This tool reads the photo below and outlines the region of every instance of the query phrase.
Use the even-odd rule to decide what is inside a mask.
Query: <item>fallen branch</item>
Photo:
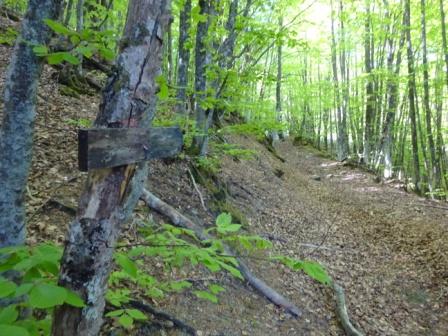
[[[351,323],[349,318],[345,301],[345,297],[343,288],[337,284],[333,282],[333,287],[335,294],[336,301],[337,305],[336,310],[338,316],[345,331],[348,336],[363,336],[363,334],[354,327]]]
[[[150,208],[169,218],[174,225],[192,230],[200,240],[207,240],[212,237],[206,233],[196,224],[169,205],[158,198],[146,189],[144,189],[141,198]],[[276,305],[285,309],[289,313],[298,318],[302,313],[300,309],[276,291],[270,287],[262,280],[253,275],[249,269],[242,260],[236,257],[239,265],[238,268],[240,272],[247,282],[251,285],[263,295]],[[235,254],[231,251],[229,247],[224,246],[224,252],[227,254],[235,257]]]
[[[167,313],[159,311],[152,307],[139,301],[131,300],[129,303],[132,307],[144,312],[152,315],[160,319],[166,320],[172,322],[175,327],[180,330],[190,335],[194,336],[198,335],[197,334],[196,330],[192,327],[174,317]]]

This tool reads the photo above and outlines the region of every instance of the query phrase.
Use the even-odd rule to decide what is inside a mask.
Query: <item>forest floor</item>
[[[271,238],[276,252],[297,258],[315,260],[325,265],[332,278],[345,288],[349,313],[355,325],[367,335],[448,335],[448,206],[406,192],[393,184],[375,183],[373,175],[327,158],[310,147],[296,146],[289,140],[276,144],[276,149],[285,162],[275,157],[261,144],[248,136],[227,136],[227,141],[255,151],[254,159],[237,161],[223,156],[219,176],[228,187],[233,205],[241,210],[248,219],[247,232]],[[153,305],[183,320],[198,330],[199,335],[231,336],[242,335],[344,335],[336,316],[333,291],[301,273],[296,273],[282,266],[257,259],[248,259],[248,263],[255,274],[287,297],[303,310],[303,317],[295,319],[267,301],[246,284],[225,274],[213,274],[201,269],[170,272],[175,279],[194,279],[194,286],[201,290],[208,282],[217,282],[226,288],[218,304],[198,299],[189,291],[172,295],[162,300],[152,301]],[[93,118],[98,108],[99,96],[66,97],[60,94],[60,87],[55,83],[55,71],[46,66],[39,89],[34,158],[27,194],[30,245],[47,239],[63,244],[65,231],[73,215],[70,210],[76,206],[86,175],[77,171],[76,120]],[[199,196],[193,185],[185,160],[152,161],[148,189],[200,224],[212,225],[214,213],[202,209]],[[3,92],[5,73],[12,49],[0,44],[0,91]],[[155,221],[168,221],[161,216],[149,214],[141,203],[135,213],[136,218],[152,217]],[[165,273],[160,264],[155,262],[147,267],[156,274]],[[212,198],[203,187],[199,186],[207,206]],[[158,331],[158,335],[177,335],[176,330],[167,329]],[[131,224],[125,231],[125,237],[133,233]],[[0,100],[0,121],[2,113],[2,96]]]

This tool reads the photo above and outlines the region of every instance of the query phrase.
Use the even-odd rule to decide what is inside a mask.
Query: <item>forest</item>
[[[32,0],[0,0],[0,335],[112,335],[448,335],[448,54],[446,6],[443,0]]]

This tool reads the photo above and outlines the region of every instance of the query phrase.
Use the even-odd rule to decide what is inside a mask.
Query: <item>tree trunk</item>
[[[206,41],[210,19],[210,9],[212,0],[199,0],[200,11],[200,15],[208,16],[209,17],[205,20],[198,21],[196,37],[195,58],[195,106],[196,132],[198,133],[193,140],[193,149],[197,154],[206,155],[203,152],[205,143],[207,138],[206,130],[207,121],[206,110],[203,105],[206,97],[206,71],[209,59],[208,54],[209,53]]]
[[[426,33],[426,0],[421,0],[421,25],[422,29],[421,33],[422,41],[423,63],[423,70],[424,104],[423,104],[425,112],[426,122],[426,129],[429,148],[430,156],[430,166],[428,167],[429,173],[429,183],[433,185],[433,189],[438,187],[435,182],[440,180],[439,176],[440,174],[439,165],[436,159],[436,151],[434,139],[432,131],[432,120],[430,107],[429,94],[429,79],[427,54]]]
[[[408,76],[408,87],[409,109],[409,116],[411,123],[411,129],[412,151],[414,171],[413,172],[414,182],[417,193],[420,191],[420,167],[418,145],[417,123],[416,118],[415,90],[416,86],[415,81],[415,73],[414,60],[411,37],[410,28],[410,0],[405,0],[405,26],[407,45]]]
[[[179,31],[178,54],[178,70],[177,87],[178,85],[176,100],[177,98],[177,103],[176,110],[179,115],[185,115],[187,111],[186,108],[187,105],[186,100],[186,90],[188,83],[188,69],[190,61],[190,49],[187,44],[191,23],[191,9],[192,7],[191,0],[185,0],[185,3],[180,13],[179,20]]]
[[[366,8],[367,12],[365,22],[365,36],[364,40],[365,54],[365,70],[367,75],[366,92],[365,119],[364,144],[364,151],[363,156],[365,164],[369,165],[371,161],[372,141],[374,130],[374,99],[375,101],[374,92],[374,87],[372,73],[372,61],[371,57],[372,53],[371,42],[371,34],[370,1],[367,0],[366,4]]]
[[[392,159],[393,129],[395,121],[395,117],[398,106],[399,98],[399,78],[402,56],[402,49],[404,45],[405,37],[404,30],[402,31],[398,47],[394,46],[394,31],[393,27],[388,38],[388,48],[387,65],[388,75],[386,87],[387,102],[386,115],[383,127],[382,135],[379,142],[378,149],[379,156],[378,164],[384,163],[383,173],[383,177],[387,179],[392,177],[393,171]],[[390,18],[389,11],[387,17]],[[394,64],[394,58],[396,58],[395,65]],[[388,6],[388,4],[385,0],[386,6]]]
[[[142,163],[135,165],[121,166],[113,168],[95,170],[89,173],[87,185],[80,200],[77,217],[72,223],[67,236],[61,267],[59,284],[79,294],[86,301],[86,307],[81,309],[66,305],[60,306],[55,311],[52,335],[71,336],[97,335],[100,330],[105,303],[104,295],[107,289],[107,283],[112,264],[113,249],[119,236],[122,225],[130,216],[140,196],[147,174],[147,165]],[[130,0],[123,38],[128,43],[122,43],[120,52],[116,62],[115,71],[111,76],[104,91],[99,113],[95,122],[95,127],[108,127],[113,128],[137,126],[143,128],[148,128],[154,115],[157,86],[154,79],[160,74],[163,34],[169,19],[169,0],[146,1]]]
[[[7,72],[4,96],[4,102],[3,119],[0,132],[0,247],[24,244],[26,232],[25,220],[24,193],[32,157],[33,131],[36,113],[35,107],[38,81],[42,71],[43,59],[35,55],[33,51],[33,45],[48,43],[52,33],[43,20],[47,19],[56,20],[59,16],[62,0],[30,0],[27,12],[22,23],[21,34],[16,43],[13,55]]]

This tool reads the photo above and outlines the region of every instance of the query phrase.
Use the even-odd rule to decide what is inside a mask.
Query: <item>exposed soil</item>
[[[227,185],[233,202],[246,216],[249,222],[246,230],[272,239],[275,252],[298,258],[316,260],[325,265],[330,275],[345,288],[349,312],[355,325],[367,335],[448,335],[448,214],[447,205],[429,201],[404,191],[392,184],[375,184],[373,175],[326,158],[312,148],[294,146],[290,140],[276,144],[277,151],[286,161],[282,162],[269,153],[265,147],[253,139],[243,136],[231,136],[226,140],[256,151],[256,157],[251,160],[237,161],[223,156],[220,177]],[[224,274],[212,274],[202,269],[172,270],[171,275],[177,279],[193,278],[195,287],[200,289],[210,282],[218,282],[226,288],[218,305],[197,299],[190,291],[151,303],[192,325],[200,335],[344,335],[335,315],[333,292],[301,273],[294,273],[285,267],[257,259],[249,259],[249,263],[254,273],[298,305],[305,314],[299,319],[293,318],[261,297],[247,285]],[[93,118],[97,110],[99,97],[83,96],[79,99],[60,95],[52,69],[46,66],[39,91],[35,140],[36,146],[27,197],[29,221],[29,240],[30,244],[49,239],[62,244],[67,225],[72,217],[65,207],[75,206],[86,175],[76,171],[76,128],[68,119]],[[147,186],[161,198],[201,224],[208,225],[213,222],[213,213],[202,209],[198,194],[195,190],[185,161],[176,160],[168,162],[153,162]],[[0,89],[2,93],[6,68],[12,48],[0,46]],[[165,271],[156,263],[147,266],[157,275]],[[147,211],[140,205],[135,218],[148,217]],[[199,185],[206,204],[210,204],[210,195]],[[161,334],[178,334],[171,329],[157,331]],[[156,214],[148,214],[156,220],[167,220]]]

